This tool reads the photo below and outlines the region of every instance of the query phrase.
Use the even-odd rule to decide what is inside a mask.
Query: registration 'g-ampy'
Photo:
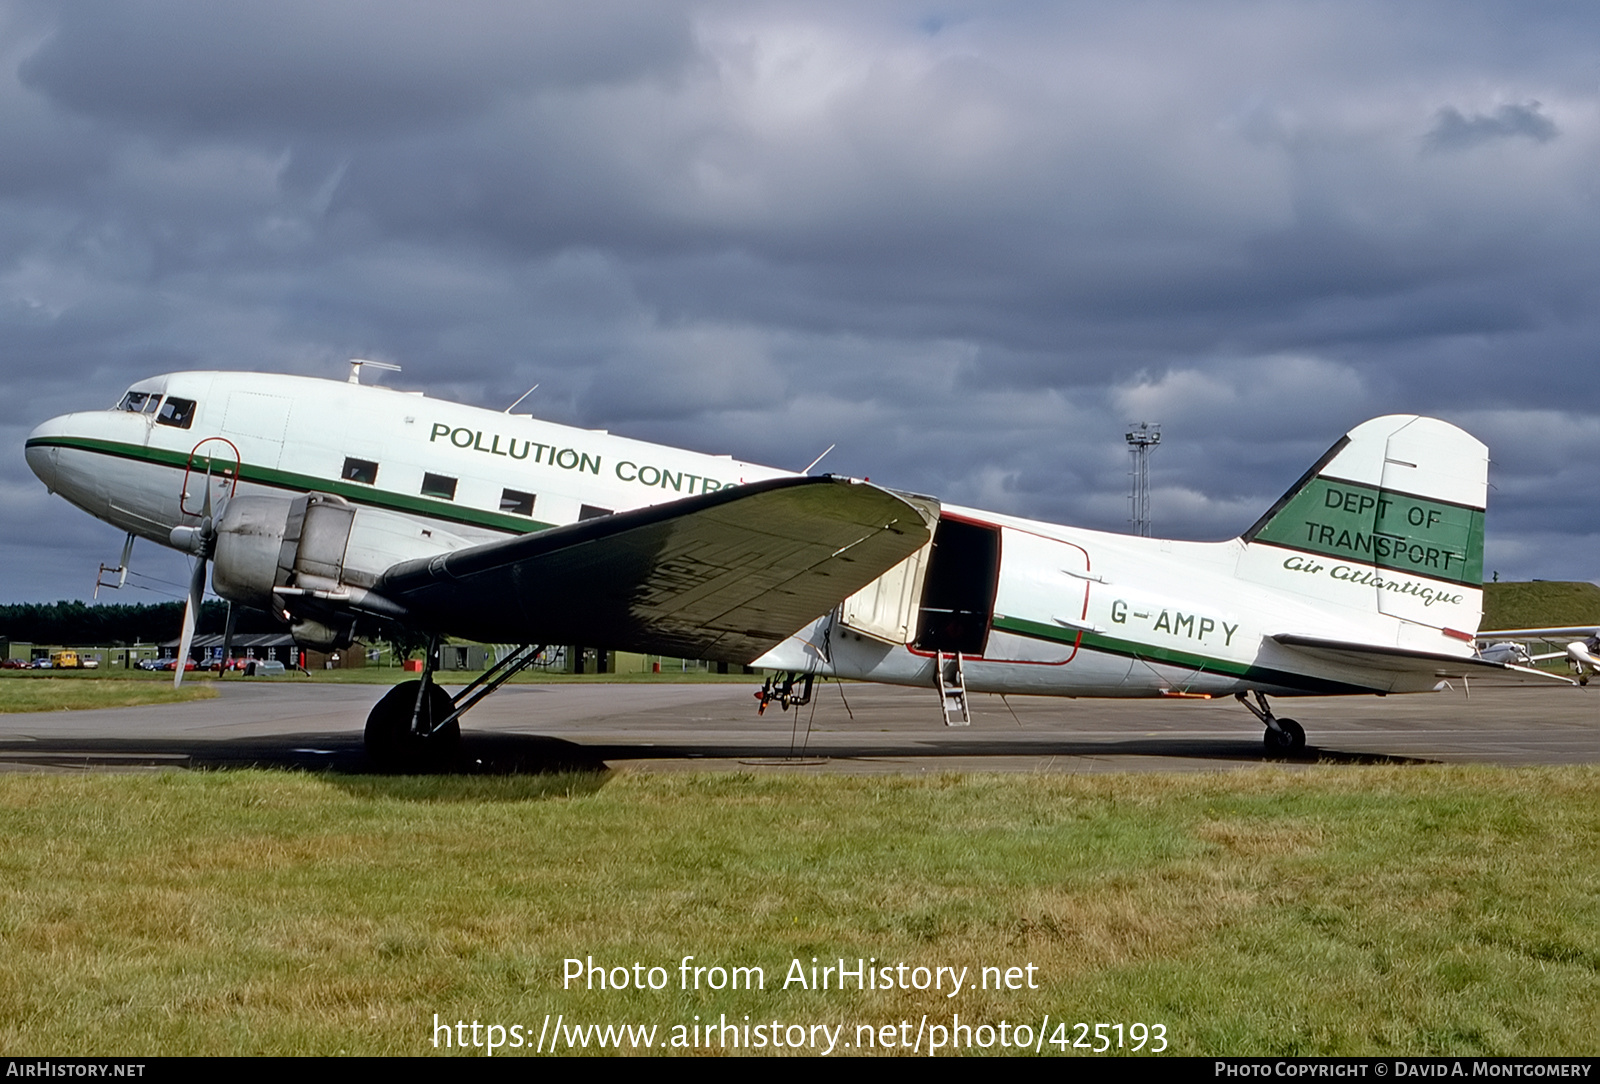
[[[479,683],[452,696],[434,682],[432,651],[421,679],[397,686],[374,708],[366,729],[369,753],[393,768],[451,762],[463,713],[548,645],[576,644],[755,665],[775,671],[760,702],[803,703],[818,675],[927,687],[951,725],[967,722],[970,691],[1101,697],[1236,697],[1262,721],[1269,750],[1304,747],[1303,728],[1271,710],[1268,696],[1424,692],[1453,679],[1549,683],[1566,679],[1478,655],[1487,448],[1452,424],[1413,415],[1384,416],[1353,428],[1242,536],[1220,543],[1179,542],[1089,531],[955,507],[852,479],[802,474],[361,384],[356,365],[348,382],[265,374],[189,371],[139,381],[112,408],[71,414],[42,423],[27,440],[28,464],[53,492],[135,537],[189,552],[195,563],[181,645],[186,655],[208,569],[219,597],[276,614],[302,645],[347,646],[361,621],[392,621],[426,633],[521,645]]]

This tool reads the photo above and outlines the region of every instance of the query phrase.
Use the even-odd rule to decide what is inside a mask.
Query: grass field
[[[1587,582],[1535,581],[1484,584],[1484,613],[1481,628],[1485,630],[1586,625],[1600,625],[1600,586]]]
[[[172,675],[101,676],[92,671],[75,672],[70,676],[56,675],[52,672],[8,671],[0,679],[0,713],[34,712],[118,707],[181,702],[216,697],[216,691],[204,682],[186,683],[180,690],[172,688]]]
[[[543,1022],[657,1025],[657,1045],[698,1020],[842,1026],[841,1042],[856,1043],[858,1025],[951,1025],[1047,1024],[1041,1040],[1079,1038],[1071,1023],[1162,1024],[1173,1054],[1575,1054],[1592,1052],[1600,1004],[1600,769],[1315,768],[1186,775],[847,777],[639,774],[414,779],[255,772],[0,776],[0,1051],[11,1054],[433,1053],[434,1019],[517,1025],[530,1048]],[[926,991],[782,988],[793,960],[912,965],[1033,969],[1037,989]],[[562,990],[563,959],[593,957],[596,964],[662,966],[664,990]],[[761,966],[765,990],[679,990],[682,956],[706,966]]]
[[[512,683],[593,684],[655,684],[738,683],[760,685],[765,674],[720,674],[705,671],[664,669],[661,673],[635,673],[575,674],[528,669],[510,679]],[[419,674],[406,672],[397,668],[377,666],[345,670],[312,671],[311,680],[341,683],[386,685],[417,678]],[[448,685],[464,685],[479,676],[480,671],[438,671],[440,680]],[[305,676],[289,675],[275,680],[305,680]]]
[[[220,678],[215,673],[189,672],[179,690],[173,690],[171,673],[115,670],[50,671],[0,671],[0,713],[108,708],[180,702],[215,697],[218,683],[313,681],[323,683],[389,685],[416,677],[397,668],[372,668],[314,672],[309,676],[293,673],[273,678],[245,678],[234,673]],[[537,671],[518,675],[512,682],[523,683],[633,684],[638,683],[740,683],[758,686],[764,678],[758,675],[668,671],[660,674],[610,674],[588,675],[552,674]],[[479,675],[475,672],[446,671],[440,675],[451,687],[464,685]]]

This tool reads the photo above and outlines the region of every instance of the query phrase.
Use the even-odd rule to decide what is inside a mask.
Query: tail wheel
[[[430,681],[421,705],[420,718],[426,734],[413,733],[412,720],[421,681],[408,681],[395,686],[372,709],[365,728],[364,743],[368,755],[381,772],[414,773],[446,769],[454,766],[460,743],[460,729],[457,719],[434,731],[436,721],[448,717],[454,709],[453,701],[446,691]]]

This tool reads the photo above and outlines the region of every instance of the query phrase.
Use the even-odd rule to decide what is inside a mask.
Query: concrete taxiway
[[[1274,761],[1263,750],[1258,722],[1234,701],[1105,701],[975,695],[971,727],[944,727],[935,691],[859,685],[819,684],[811,706],[757,716],[752,684],[535,684],[506,686],[465,717],[462,770],[490,772],[575,767],[877,773],[958,771],[1141,771],[1216,770]],[[360,740],[367,711],[383,692],[381,686],[324,684],[290,678],[270,682],[230,679],[219,683],[219,698],[176,705],[66,712],[0,715],[0,770],[137,769],[250,765],[368,771]],[[1274,700],[1275,712],[1298,719],[1308,732],[1308,751],[1290,763],[1478,763],[1515,766],[1600,762],[1600,700],[1584,689],[1507,689],[1400,696]]]

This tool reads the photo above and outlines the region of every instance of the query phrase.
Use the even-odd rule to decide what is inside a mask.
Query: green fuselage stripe
[[[298,493],[315,492],[330,493],[347,499],[355,504],[426,516],[433,519],[515,534],[531,533],[548,529],[554,525],[536,520],[464,507],[445,500],[395,493],[370,486],[241,463],[237,469],[240,481]],[[26,447],[57,447],[78,450],[183,470],[189,466],[189,455],[164,449],[86,438],[49,437],[29,440]],[[205,470],[203,457],[198,469]]]
[[[992,628],[1033,639],[1068,645],[1077,642],[1080,649],[1150,662],[1162,663],[1210,673],[1227,675],[1247,681],[1320,693],[1368,694],[1379,690],[1370,687],[1323,679],[1196,654],[1168,649],[1088,631],[1080,633],[1075,630],[1015,617],[996,615]]]

